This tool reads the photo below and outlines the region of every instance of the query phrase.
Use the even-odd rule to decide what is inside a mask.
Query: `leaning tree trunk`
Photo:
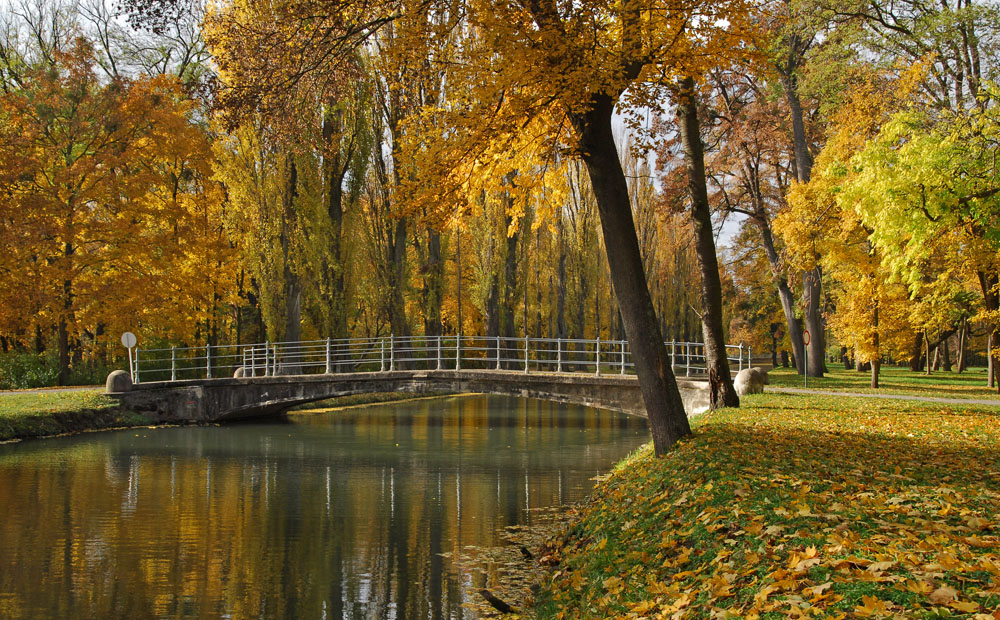
[[[659,327],[646,280],[630,203],[627,184],[614,139],[612,120],[615,98],[605,93],[592,95],[590,110],[584,113],[573,113],[572,120],[580,139],[580,147],[597,202],[614,291],[618,300],[650,425],[655,454],[661,455],[678,440],[691,432],[690,427]]]
[[[803,374],[804,347],[802,337],[802,328],[800,320],[795,315],[795,308],[794,297],[790,288],[774,243],[772,231],[765,215],[762,213],[752,219],[758,229],[773,277],[776,282],[778,293],[786,323],[789,338],[792,344],[794,361],[799,374]]]
[[[693,78],[688,77],[682,81],[680,102],[677,107],[681,137],[688,175],[688,183],[692,201],[691,210],[695,235],[695,247],[701,274],[701,292],[702,322],[710,387],[710,408],[739,407],[739,397],[734,388],[725,347],[723,332],[722,292],[706,183],[703,148],[695,98]]]

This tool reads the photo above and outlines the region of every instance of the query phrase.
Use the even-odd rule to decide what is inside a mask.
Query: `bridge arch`
[[[299,405],[347,395],[382,392],[431,393],[473,393],[521,396],[608,409],[642,417],[646,416],[637,379],[628,375],[597,376],[574,373],[519,372],[498,370],[424,370],[310,375],[253,377],[153,382],[136,384],[126,391],[109,393],[129,409],[149,416],[157,423],[211,422],[271,416]],[[700,414],[708,408],[708,387],[705,381],[677,380],[688,416]]]

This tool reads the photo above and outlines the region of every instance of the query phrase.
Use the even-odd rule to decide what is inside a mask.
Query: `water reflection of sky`
[[[502,527],[531,521],[530,509],[577,501],[589,491],[593,478],[647,439],[644,422],[618,414],[547,402],[500,397],[469,396],[422,400],[314,414],[292,414],[286,422],[112,432],[0,446],[0,618],[248,618],[469,618],[471,612],[461,607],[470,575],[457,556],[465,546],[498,543]]]

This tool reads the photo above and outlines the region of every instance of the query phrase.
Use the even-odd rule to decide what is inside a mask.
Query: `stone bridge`
[[[628,375],[597,376],[578,373],[526,372],[497,370],[395,370],[391,371],[208,379],[148,382],[132,385],[127,373],[109,377],[107,394],[118,399],[125,408],[147,415],[160,423],[183,422],[214,422],[276,415],[298,405],[346,395],[383,392],[403,392],[416,394],[449,393],[498,394],[543,399],[608,409],[642,417],[647,416],[636,377]],[[709,408],[708,382],[678,378],[678,383],[688,416],[698,415]]]

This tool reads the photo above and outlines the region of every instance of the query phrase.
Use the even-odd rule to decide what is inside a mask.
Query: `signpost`
[[[136,337],[132,332],[126,331],[121,335],[121,342],[128,350],[130,372],[130,376],[134,382],[136,378],[136,372],[137,368],[134,368],[132,350],[136,345],[137,341]]]
[[[804,381],[804,387],[808,387],[808,352],[807,348],[811,340],[810,334],[808,330],[804,328],[803,333],[803,359]]]

